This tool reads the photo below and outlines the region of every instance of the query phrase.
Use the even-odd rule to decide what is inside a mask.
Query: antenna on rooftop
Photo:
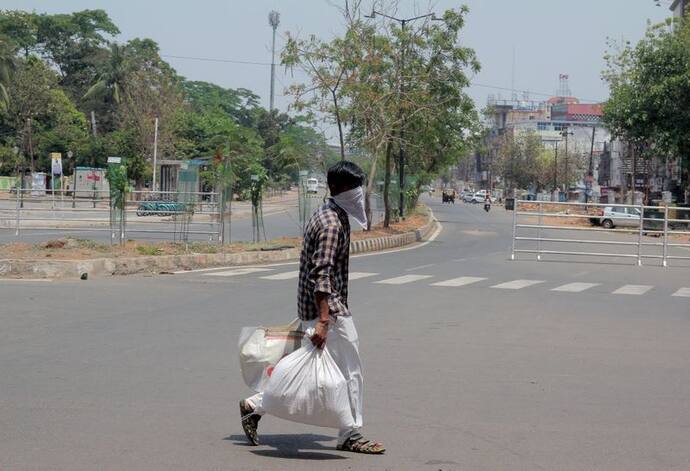
[[[557,96],[562,97],[569,97],[573,95],[569,86],[569,74],[559,74],[559,87],[557,92]]]
[[[516,63],[516,49],[517,48],[513,47],[513,54],[512,69],[511,88],[512,98],[513,102],[518,100],[518,95],[515,88]]]

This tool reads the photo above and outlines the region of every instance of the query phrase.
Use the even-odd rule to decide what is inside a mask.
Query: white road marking
[[[531,280],[519,279],[516,280],[492,286],[491,288],[516,290],[545,282],[542,280]]]
[[[575,283],[570,283],[560,286],[556,288],[552,289],[552,291],[566,292],[581,292],[599,285],[598,283],[594,283],[574,282]]]
[[[478,277],[458,277],[460,278],[451,279],[444,281],[431,284],[431,286],[448,287],[458,287],[467,285],[475,283],[481,281],[486,280],[486,278]]]
[[[349,274],[349,280],[351,281],[378,275],[378,273],[358,272],[352,272],[350,273]]]
[[[418,266],[411,268],[405,270],[407,271],[414,271],[419,269],[428,268],[433,266],[437,264],[434,263],[430,263],[432,264],[427,264]]]
[[[433,277],[430,275],[406,275],[383,280],[376,282],[378,284],[401,285]]]
[[[613,292],[613,294],[634,295],[641,295],[653,288],[653,286],[645,285],[624,285],[618,289]]]
[[[680,288],[679,290],[675,292],[672,296],[677,297],[690,297],[690,288]]]
[[[19,278],[0,278],[0,282],[51,282],[54,280],[52,279],[43,279],[23,278],[25,279]]]
[[[286,272],[268,276],[260,277],[261,279],[270,280],[287,280],[297,278],[299,275],[299,271],[289,271],[291,272]]]
[[[260,272],[272,271],[272,269],[266,268],[239,268],[234,270],[215,272],[207,273],[203,276],[214,276],[227,277],[243,275]]]

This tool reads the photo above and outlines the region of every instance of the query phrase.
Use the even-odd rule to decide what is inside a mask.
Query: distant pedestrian
[[[363,227],[367,225],[362,186],[366,175],[356,164],[342,160],[328,169],[327,180],[331,195],[326,204],[313,214],[305,230],[300,262],[298,290],[298,314],[303,324],[303,330],[313,327],[315,332],[310,341],[319,348],[327,348],[347,382],[354,428],[339,431],[337,449],[368,454],[381,454],[386,450],[382,444],[365,439],[361,431],[363,423],[362,413],[363,381],[358,345],[358,335],[348,307],[348,284],[350,229],[348,215]],[[243,430],[252,445],[259,445],[257,429],[259,421],[264,412],[262,408],[262,392],[239,402]]]

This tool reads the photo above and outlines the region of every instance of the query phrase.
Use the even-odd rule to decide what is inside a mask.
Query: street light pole
[[[405,175],[404,171],[405,163],[405,143],[404,139],[405,121],[402,103],[405,91],[404,86],[405,81],[404,77],[405,52],[406,48],[404,44],[401,53],[400,82],[400,99],[399,103],[400,135],[399,162],[399,215],[401,219],[404,219],[404,181]],[[408,20],[401,20],[401,28],[404,41],[405,33],[405,27]]]
[[[553,187],[554,191],[556,190],[558,186],[557,179],[557,165],[558,151],[558,147],[559,141],[555,141],[555,146],[554,167],[554,174]]]
[[[565,166],[564,171],[565,177],[564,190],[566,193],[566,201],[567,199],[567,193],[569,184],[568,161],[568,136],[574,134],[571,130],[570,132],[567,126],[562,130],[561,134],[565,139],[565,159],[564,164]]]
[[[400,93],[399,103],[400,130],[399,169],[399,217],[404,220],[404,183],[405,173],[404,169],[405,165],[405,144],[404,137],[405,121],[402,102],[405,91],[404,66],[405,66],[405,52],[406,50],[405,43],[403,43],[401,53],[399,95]],[[417,20],[430,17],[432,21],[442,21],[442,19],[436,17],[434,12],[410,18],[397,18],[375,10],[369,15],[365,15],[366,18],[374,18],[378,15],[400,23],[402,32],[403,41],[405,41],[405,32],[407,23]]]
[[[274,109],[274,95],[275,69],[275,44],[276,30],[279,24],[279,20],[280,16],[277,11],[271,11],[268,16],[269,24],[272,28],[272,50],[271,71],[270,94],[270,102],[269,113]]]

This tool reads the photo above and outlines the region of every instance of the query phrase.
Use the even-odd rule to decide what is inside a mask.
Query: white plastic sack
[[[288,420],[317,426],[341,429],[352,428],[354,424],[351,410],[346,381],[328,350],[327,346],[321,350],[310,343],[282,359],[276,366],[266,385],[263,396],[262,407],[266,412],[274,416]]]
[[[301,322],[297,319],[288,325],[269,327],[246,327],[242,329],[239,342],[239,352],[240,366],[245,383],[252,389],[257,392],[263,391],[266,383],[276,364],[283,358],[299,348],[304,334],[301,330]]]

